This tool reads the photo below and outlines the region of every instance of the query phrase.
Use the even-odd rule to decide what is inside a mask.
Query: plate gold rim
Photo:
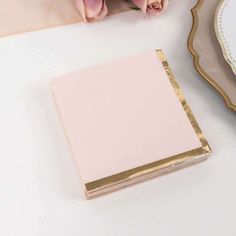
[[[196,4],[191,10],[193,22],[188,39],[187,45],[189,50],[193,57],[193,63],[195,68],[199,73],[203,79],[204,79],[222,96],[227,107],[233,111],[235,111],[236,113],[236,104],[233,104],[233,103],[230,98],[221,86],[212,79],[205,71],[201,66],[199,62],[200,56],[193,46],[193,41],[198,28],[198,11],[204,1],[205,0],[198,0]]]

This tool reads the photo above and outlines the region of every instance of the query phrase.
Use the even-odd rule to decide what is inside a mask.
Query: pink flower
[[[75,0],[75,3],[84,21],[87,22],[104,18],[107,14],[108,12],[105,0]]]
[[[153,15],[157,15],[161,13],[161,12],[167,8],[168,4],[168,0],[133,0],[133,3],[138,7],[145,13]]]

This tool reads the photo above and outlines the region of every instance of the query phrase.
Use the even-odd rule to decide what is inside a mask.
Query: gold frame
[[[157,50],[157,55],[160,59],[163,65],[174,90],[179,99],[198,138],[201,143],[201,147],[193,150],[170,157],[129,170],[110,176],[91,182],[85,184],[85,192],[88,199],[89,199],[120,189],[129,185],[161,175],[168,173],[199,162],[207,159],[208,155],[211,153],[211,149],[198,124],[192,113],[192,112],[186,101],[182,92],[176,81],[162,50]]]
[[[230,98],[221,86],[214,81],[205,71],[200,65],[199,61],[200,57],[200,56],[193,46],[193,40],[197,31],[198,27],[198,10],[200,9],[201,5],[204,1],[205,0],[198,0],[196,4],[191,10],[193,21],[192,27],[188,38],[188,42],[187,45],[189,50],[193,57],[193,63],[196,70],[198,71],[202,78],[206,80],[223,98],[227,107],[233,111],[235,111],[236,113],[236,105],[234,104],[233,103]]]

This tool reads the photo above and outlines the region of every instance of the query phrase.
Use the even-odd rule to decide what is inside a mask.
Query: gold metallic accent
[[[191,30],[188,38],[188,42],[187,45],[189,50],[193,57],[193,63],[196,70],[198,71],[202,78],[206,80],[213,88],[217,90],[217,91],[223,98],[227,107],[232,110],[235,111],[236,111],[236,105],[234,105],[230,98],[221,86],[212,79],[205,71],[200,65],[199,61],[200,57],[200,56],[193,46],[193,40],[197,31],[198,27],[198,11],[201,7],[201,6],[204,1],[205,0],[198,0],[196,5],[191,9],[193,22]]]
[[[211,153],[211,149],[188,105],[181,90],[178,85],[163,53],[161,50],[157,50],[157,55],[161,60],[164,67],[171,83],[186,113],[202,145],[202,147],[161,160],[151,163],[132,169],[104,178],[91,182],[85,184],[87,198],[91,198],[96,197],[103,194],[114,191],[132,184],[157,176],[165,174],[170,172],[190,165],[207,159],[207,156]]]

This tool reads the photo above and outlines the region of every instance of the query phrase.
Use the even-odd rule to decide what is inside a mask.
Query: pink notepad
[[[151,177],[166,173],[205,159],[210,152],[210,148],[190,110],[173,76],[161,50],[143,53],[81,71],[53,80],[52,85],[60,116],[68,138],[72,151],[77,163],[85,189],[86,197],[91,198],[115,190]]]

